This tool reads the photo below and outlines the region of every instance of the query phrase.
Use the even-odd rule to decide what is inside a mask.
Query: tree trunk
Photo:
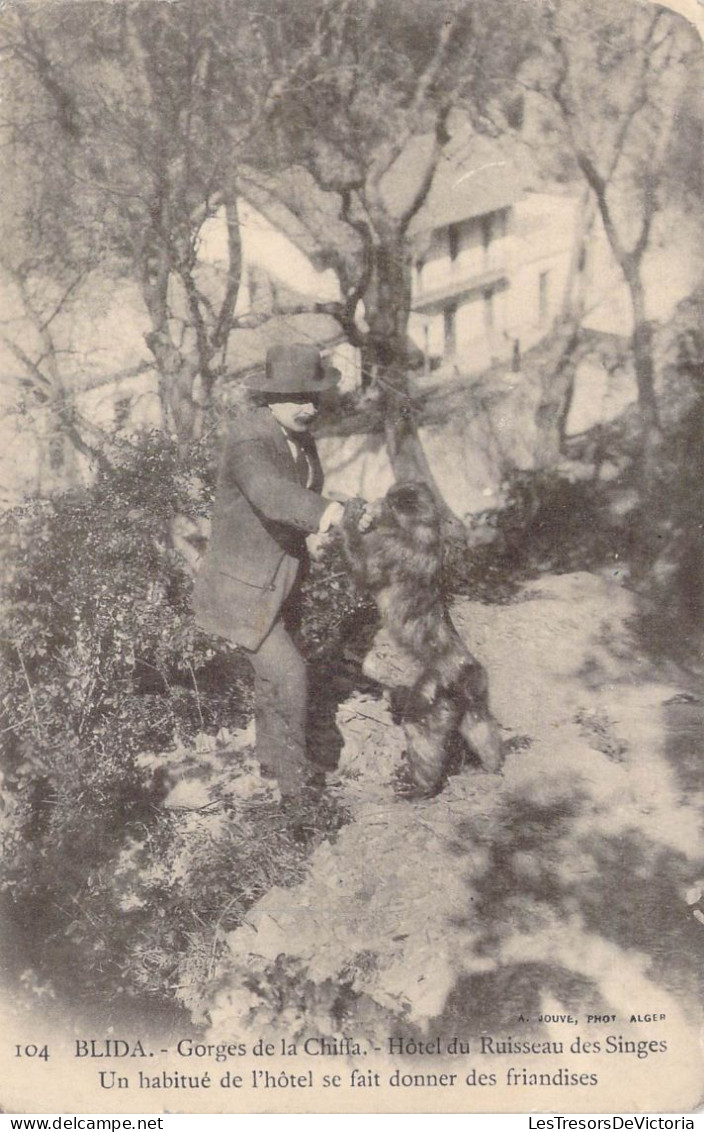
[[[654,477],[661,433],[659,413],[655,389],[655,377],[653,355],[653,328],[646,316],[644,291],[639,264],[624,265],[624,273],[630,294],[634,321],[632,342],[640,421],[640,442],[639,461],[642,486],[647,493]]]
[[[396,482],[423,481],[430,488],[442,513],[446,536],[465,541],[467,533],[463,523],[448,506],[433,475],[419,435],[416,420],[416,409],[405,370],[390,366],[383,372],[384,390],[382,400],[386,446]]]
[[[652,327],[646,316],[644,290],[637,268],[626,276],[631,298],[634,319],[633,342],[634,360],[639,404],[644,431],[659,431],[660,426],[655,387],[654,367],[652,350],[653,346],[653,338]]]
[[[417,480],[425,482],[430,488],[454,532],[461,525],[445,502],[431,470],[418,433],[417,411],[409,379],[410,363],[408,329],[411,301],[411,275],[410,258],[404,234],[378,221],[376,228],[384,232],[382,241],[375,246],[371,282],[365,293],[365,312],[369,330],[363,352],[363,371],[371,374],[378,393],[389,459],[397,482]]]
[[[183,453],[190,443],[199,437],[202,425],[202,410],[193,397],[193,385],[197,372],[192,361],[186,359],[170,340],[165,332],[154,331],[146,335],[146,341],[155,359],[159,378],[159,393],[166,425],[175,433],[179,447],[179,451]]]
[[[384,430],[389,458],[397,481],[424,480],[441,499],[419,437],[416,421],[416,411],[405,372],[391,365],[384,373],[383,407],[384,415]]]
[[[546,377],[542,379],[541,399],[536,411],[536,438],[534,460],[536,469],[553,469],[561,459],[566,421],[574,389],[575,369],[574,355],[580,340],[581,317],[576,311],[567,323],[560,328],[556,337],[555,346],[545,367]]]
[[[587,188],[581,198],[575,236],[561,308],[560,324],[557,330],[555,348],[541,376],[541,398],[536,414],[537,436],[535,454],[535,466],[542,469],[554,467],[562,455],[565,426],[573,394],[575,373],[574,354],[578,345],[586,298],[586,262],[587,250],[596,214],[596,208],[592,192]]]

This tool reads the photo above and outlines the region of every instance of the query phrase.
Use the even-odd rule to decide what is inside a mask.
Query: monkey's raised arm
[[[339,528],[342,538],[343,549],[356,581],[360,584],[366,584],[366,556],[363,545],[364,535],[359,528],[359,520],[364,512],[365,502],[357,497],[346,501],[343,518]]]

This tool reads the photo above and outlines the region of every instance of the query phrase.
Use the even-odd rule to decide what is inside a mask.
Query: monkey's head
[[[383,502],[382,518],[405,531],[429,540],[440,538],[441,517],[439,508],[428,486],[422,482],[406,482],[395,485],[388,491]]]

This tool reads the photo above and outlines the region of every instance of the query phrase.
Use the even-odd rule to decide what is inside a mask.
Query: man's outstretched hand
[[[333,501],[328,506],[321,517],[318,530],[315,534],[319,536],[327,534],[333,527],[341,523],[345,514],[345,505],[339,501]]]
[[[356,497],[345,501],[335,500],[329,504],[322,516],[318,531],[308,537],[307,544],[311,557],[317,560],[321,557],[325,549],[329,545],[335,529],[345,522],[352,522],[362,534],[374,524],[374,515],[373,508],[362,498]]]

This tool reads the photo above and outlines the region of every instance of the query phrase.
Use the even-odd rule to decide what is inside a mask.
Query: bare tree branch
[[[426,167],[411,201],[401,215],[400,220],[400,230],[405,233],[411,221],[422,206],[430,190],[440,157],[448,139],[446,127],[447,120],[451,107],[451,101],[447,100],[438,110],[436,117],[433,146],[426,162]]]
[[[79,271],[68,286],[50,314],[42,322],[40,328],[42,332],[48,329],[51,324],[64,308],[70,296],[78,287],[85,277],[85,271]]]
[[[39,367],[26,353],[18,344],[3,334],[0,339],[32,377],[37,386],[44,390],[42,399],[47,400],[53,388],[52,382],[44,375]]]
[[[212,333],[212,340],[215,350],[225,346],[232,327],[233,319],[240,283],[242,264],[242,250],[236,199],[235,193],[227,189],[224,204],[228,243],[228,261],[226,287]]]
[[[412,99],[405,114],[405,125],[388,145],[380,148],[379,154],[372,162],[365,184],[367,195],[372,199],[377,199],[381,180],[406,147],[410,138],[418,129],[419,116],[428,96],[430,89],[440,74],[458,21],[456,16],[442,23],[434,51],[423,73],[419,76]]]

